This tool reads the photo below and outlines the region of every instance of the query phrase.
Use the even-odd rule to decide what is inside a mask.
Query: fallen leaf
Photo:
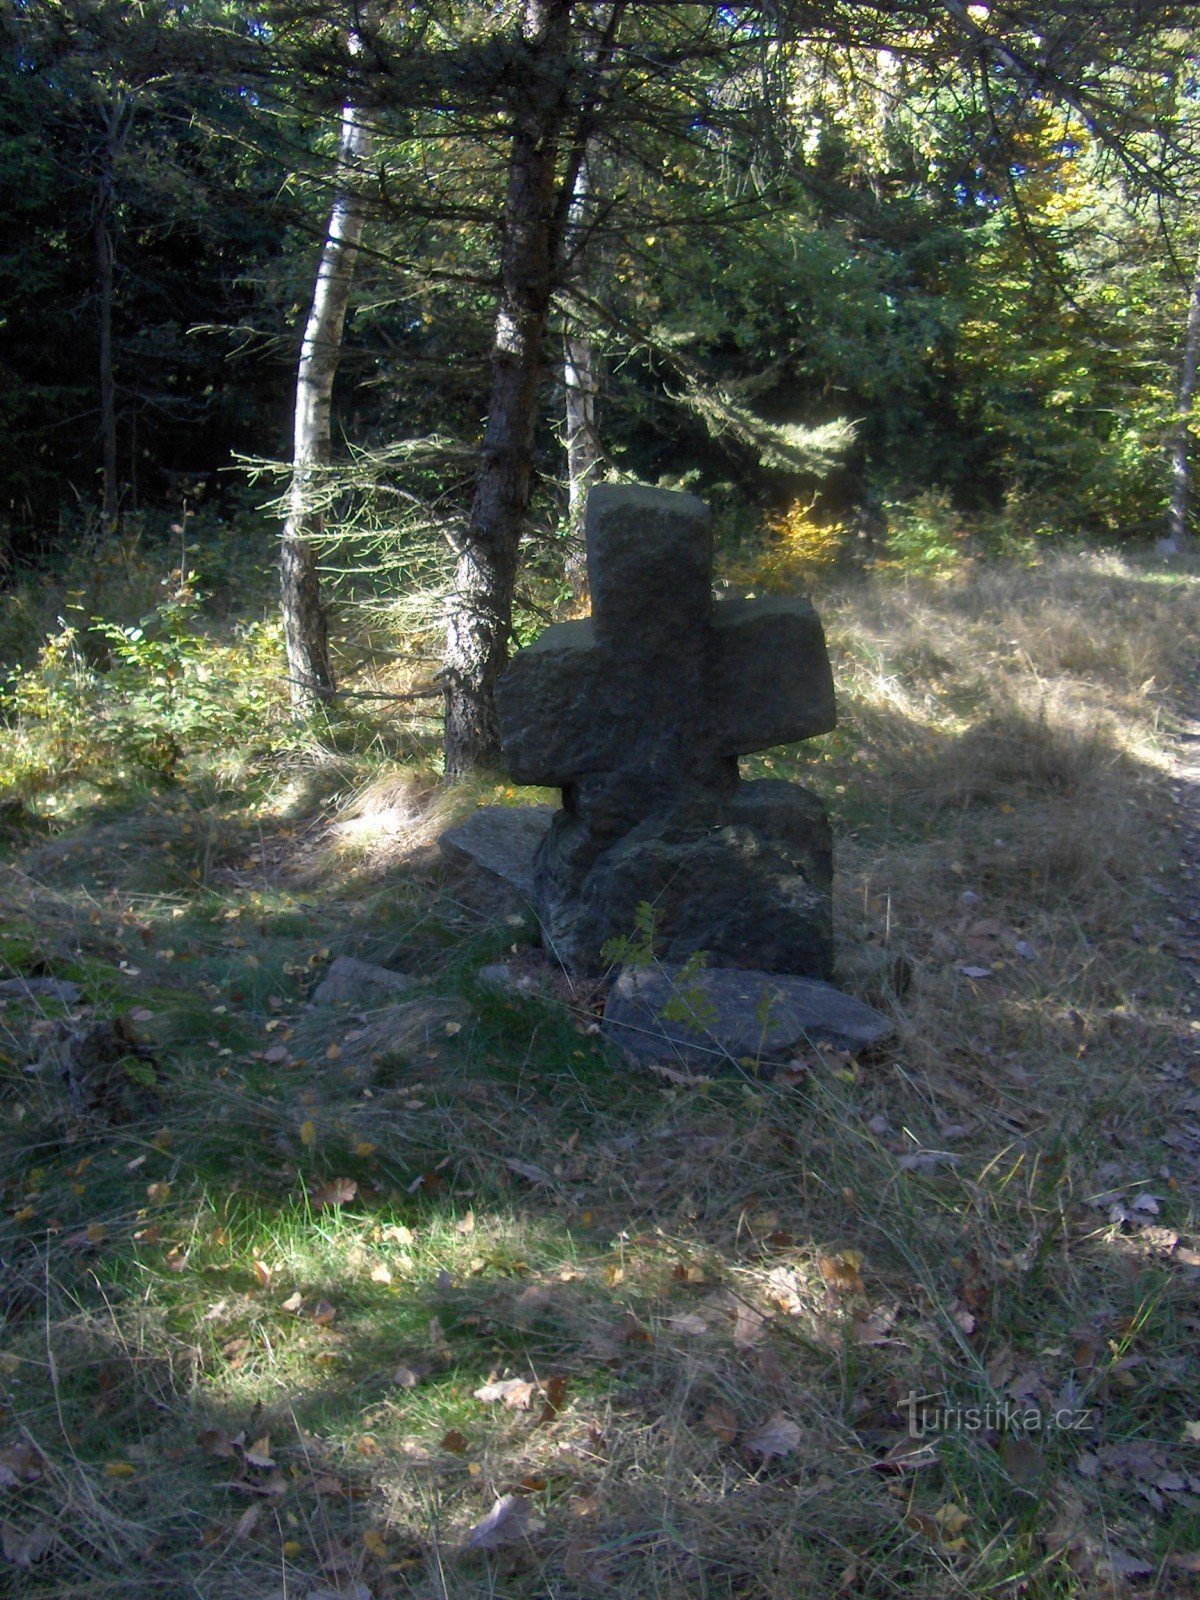
[[[10,1488],[37,1481],[43,1474],[45,1467],[44,1459],[31,1445],[19,1443],[0,1451],[0,1488]]]
[[[248,1537],[261,1517],[262,1509],[261,1503],[253,1503],[246,1510],[235,1525],[232,1536],[235,1539],[243,1539]]]
[[[357,1181],[343,1177],[331,1180],[314,1188],[311,1192],[312,1203],[319,1209],[348,1204],[356,1198],[358,1186]],[[305,1140],[305,1143],[312,1143],[312,1140]]]
[[[137,1469],[133,1464],[126,1461],[117,1460],[106,1463],[104,1467],[105,1476],[116,1478],[127,1478],[135,1475]]]
[[[265,1288],[269,1286],[271,1279],[271,1269],[267,1264],[258,1259],[254,1259],[252,1263],[253,1271],[260,1287]]]
[[[937,1464],[938,1456],[931,1444],[919,1441],[905,1435],[895,1441],[884,1455],[874,1462],[874,1467],[881,1472],[898,1474],[923,1469]]]
[[[321,1299],[313,1309],[312,1318],[319,1326],[328,1326],[335,1320],[337,1313],[336,1309],[328,1300]]]
[[[653,1345],[655,1341],[652,1333],[631,1312],[626,1312],[622,1322],[619,1337],[623,1343],[642,1345]]]
[[[674,1281],[690,1285],[700,1285],[706,1282],[704,1271],[694,1264],[677,1263],[672,1270],[672,1277]]]
[[[703,1317],[693,1311],[673,1316],[669,1322],[670,1329],[674,1332],[690,1336],[698,1336],[707,1333],[708,1326]]]
[[[310,1119],[301,1124],[299,1131],[301,1141],[304,1146],[310,1148],[315,1145],[317,1138],[317,1132],[315,1122]]]
[[[768,1459],[785,1456],[798,1448],[802,1438],[802,1431],[798,1424],[781,1412],[775,1412],[758,1428],[744,1438],[743,1446],[750,1453]]]
[[[933,1513],[933,1519],[943,1533],[953,1538],[959,1534],[971,1520],[970,1514],[954,1502],[946,1502]]]
[[[1099,1565],[1100,1572],[1106,1570],[1120,1579],[1147,1577],[1155,1571],[1154,1563],[1143,1558],[1133,1556],[1116,1546],[1110,1544],[1106,1547],[1105,1556]]]
[[[451,1430],[444,1435],[441,1441],[441,1447],[450,1452],[457,1455],[465,1454],[468,1447],[468,1442],[465,1436],[458,1430]]]
[[[904,1519],[906,1526],[913,1531],[921,1534],[932,1543],[940,1543],[940,1535],[938,1525],[928,1513],[913,1510],[907,1513]]]
[[[764,1314],[740,1300],[736,1306],[732,1338],[735,1345],[743,1349],[751,1348],[762,1339],[767,1319]]]
[[[736,1416],[730,1408],[718,1404],[708,1408],[702,1419],[703,1424],[722,1444],[731,1445],[737,1436],[738,1424]]]
[[[536,1185],[549,1185],[552,1181],[551,1176],[541,1167],[536,1164],[515,1159],[501,1157],[501,1164],[517,1175]]]
[[[544,1381],[542,1387],[546,1411],[550,1415],[543,1414],[543,1421],[551,1420],[564,1407],[568,1386],[568,1378],[562,1374],[554,1374]]]
[[[799,1316],[803,1310],[803,1303],[799,1290],[799,1282],[793,1269],[785,1266],[773,1268],[768,1276],[767,1299],[780,1310],[790,1316]]]
[[[265,1470],[273,1468],[276,1464],[270,1453],[270,1443],[268,1435],[264,1435],[244,1449],[244,1459],[251,1466]]]
[[[486,1384],[474,1392],[475,1398],[486,1403],[495,1403],[500,1402],[512,1409],[529,1409],[536,1389],[535,1383],[518,1379],[508,1379]]]
[[[869,1346],[880,1346],[890,1343],[895,1320],[895,1310],[879,1309],[867,1315],[856,1315],[851,1324],[851,1338],[854,1343]]]
[[[282,1304],[281,1308],[292,1313],[299,1311],[303,1303],[303,1299],[300,1291],[294,1291]]]
[[[52,1530],[44,1524],[26,1532],[10,1522],[4,1522],[0,1529],[0,1547],[6,1560],[17,1566],[27,1569],[48,1554],[55,1542],[55,1536]]]
[[[380,1263],[373,1267],[369,1275],[372,1282],[387,1285],[392,1283],[392,1275],[389,1268],[384,1264]]]
[[[234,1458],[238,1454],[234,1442],[228,1439],[222,1430],[216,1428],[205,1430],[196,1436],[196,1444],[205,1453],[217,1458]]]
[[[947,1167],[957,1167],[961,1162],[962,1156],[954,1152],[931,1150],[923,1150],[903,1155],[897,1163],[900,1170],[914,1172],[924,1175],[933,1175]]]
[[[529,1503],[519,1495],[508,1494],[497,1500],[491,1512],[472,1529],[467,1542],[469,1547],[486,1551],[495,1550],[523,1540],[527,1535],[531,1517]]]
[[[864,1292],[864,1284],[860,1273],[864,1259],[862,1253],[856,1250],[846,1250],[834,1255],[823,1255],[818,1257],[818,1268],[823,1279],[834,1292],[840,1295]]]

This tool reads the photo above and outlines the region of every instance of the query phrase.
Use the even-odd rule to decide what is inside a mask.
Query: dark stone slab
[[[514,807],[485,807],[476,812],[463,823],[443,833],[439,840],[440,849],[451,859],[468,859],[487,869],[508,883],[533,905],[535,900],[534,857],[548,831],[555,812],[550,805]]]
[[[602,1027],[603,1034],[639,1060],[677,1062],[688,1066],[731,1067],[747,1061],[768,1064],[783,1063],[817,1042],[826,1042],[855,1052],[878,1044],[894,1031],[889,1019],[824,982],[785,974],[707,966],[685,977],[680,964],[656,963],[650,966],[624,968],[609,991]],[[673,1019],[681,1012],[690,1015],[691,1022],[663,1018],[665,1008]]]

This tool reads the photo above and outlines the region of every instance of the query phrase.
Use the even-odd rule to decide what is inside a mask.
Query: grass
[[[0,1341],[1,1586],[30,1595],[487,1597],[861,1597],[1185,1595],[1200,1563],[1200,1444],[1197,1440],[1199,1073],[1187,988],[1172,947],[1174,720],[1200,620],[1200,582],[1115,556],[1068,553],[1033,570],[980,566],[949,580],[883,575],[823,595],[843,722],[826,740],[752,759],[750,774],[796,777],[820,789],[836,818],[840,937],[904,950],[915,970],[892,1047],[871,1059],[816,1052],[792,1081],[669,1081],[610,1056],[587,1009],[480,989],[478,968],[531,937],[527,923],[442,863],[434,840],[449,818],[504,786],[446,796],[423,764],[426,735],[187,752],[172,783],[101,781],[86,762],[25,792],[0,895],[5,971],[78,981],[81,1001],[7,1001],[0,1036],[5,1326]],[[74,1112],[60,1080],[65,1030],[132,1014],[154,1072],[104,1117]],[[312,986],[339,952],[385,962],[417,980],[404,1027],[384,1043],[354,1011],[309,1005]],[[38,729],[17,729],[26,762]]]

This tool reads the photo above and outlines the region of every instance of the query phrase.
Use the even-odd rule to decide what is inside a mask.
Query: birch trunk
[[[594,351],[590,340],[585,333],[568,331],[564,339],[565,439],[567,462],[569,531],[566,558],[566,574],[576,601],[581,601],[587,597],[588,585],[583,533],[587,494],[591,485],[598,477],[601,459],[596,430],[596,399],[598,388]]]
[[[1167,534],[1161,546],[1166,553],[1179,553],[1189,549],[1192,541],[1188,526],[1190,491],[1190,428],[1200,356],[1200,257],[1198,257],[1192,284],[1181,365],[1176,426],[1170,449],[1171,481]]]
[[[488,410],[476,488],[467,526],[458,543],[455,590],[448,626],[442,680],[445,697],[445,771],[451,780],[499,763],[501,751],[493,701],[494,684],[507,661],[520,534],[530,498],[539,386],[546,368],[545,341],[559,246],[557,171],[559,147],[567,111],[567,62],[571,0],[525,0],[521,27],[526,57],[522,98],[513,111],[507,181],[499,296],[494,328]]]
[[[327,620],[317,563],[319,544],[324,528],[324,476],[331,459],[331,405],[334,382],[342,353],[345,318],[366,217],[366,198],[358,183],[372,150],[372,135],[360,112],[350,103],[343,110],[334,196],[297,368],[292,474],[288,510],[280,551],[281,603],[292,707],[306,713],[334,698],[335,684],[329,654]]]
[[[568,326],[564,334],[565,447],[567,464],[568,526],[565,572],[576,602],[583,602],[589,593],[584,540],[584,516],[588,490],[599,474],[601,459],[596,428],[596,402],[598,387],[594,348],[585,330]],[[590,185],[588,160],[581,162],[572,200],[566,245],[568,258],[574,261],[573,279],[578,282],[586,275],[581,253],[576,249],[586,220]]]

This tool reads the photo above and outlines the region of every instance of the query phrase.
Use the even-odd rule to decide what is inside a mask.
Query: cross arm
[[[834,687],[822,626],[814,608],[805,599],[767,598],[752,600],[723,600],[714,605],[713,622],[714,645],[710,676],[712,733],[721,754],[740,755],[804,739],[832,730],[836,724]]]

